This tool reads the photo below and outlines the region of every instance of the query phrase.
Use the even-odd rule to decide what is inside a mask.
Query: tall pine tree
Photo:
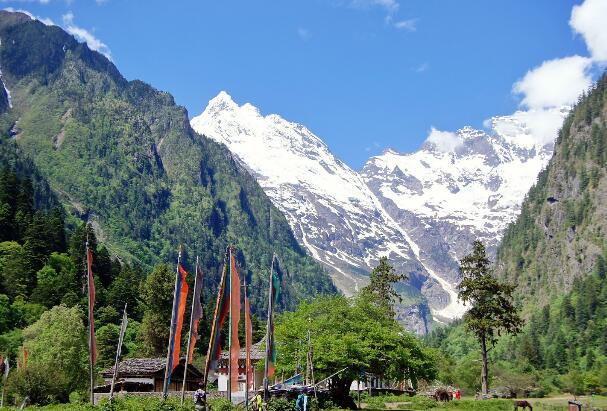
[[[487,256],[485,247],[481,241],[474,241],[472,253],[464,257],[460,263],[460,271],[463,277],[459,287],[459,298],[465,305],[470,305],[470,310],[463,316],[467,329],[475,334],[479,342],[482,356],[481,389],[483,394],[488,394],[489,386],[488,353],[488,344],[494,346],[499,336],[504,332],[514,334],[520,332],[523,322],[519,316],[516,308],[513,304],[512,293],[515,287],[507,283],[499,282],[491,273],[490,261]]]

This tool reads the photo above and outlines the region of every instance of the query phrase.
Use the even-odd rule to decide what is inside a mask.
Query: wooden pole
[[[272,323],[273,309],[273,280],[274,264],[275,254],[272,258],[270,273],[269,278],[269,291],[268,302],[267,319],[265,364],[263,385],[264,395],[264,402],[267,403],[269,395],[269,379],[268,374],[269,362],[269,358],[271,354],[272,337],[271,334]]]
[[[249,325],[250,317],[249,306],[247,303],[247,293],[246,272],[243,277],[243,284],[245,304],[245,313],[244,317],[245,321],[245,361],[245,409],[248,411],[249,407],[249,377],[250,369],[249,371],[250,359],[250,348],[251,342],[249,336],[249,331],[250,323]]]
[[[196,302],[192,299],[190,320],[188,341],[186,355],[186,360],[184,366],[184,372],[182,385],[181,400],[181,404],[183,407],[185,395],[186,383],[187,372],[189,360],[189,356],[191,344],[193,321],[194,310]],[[198,274],[198,268],[199,260],[197,255],[196,259],[195,276],[194,287],[194,291],[193,296],[196,297],[197,284]],[[200,298],[199,294],[197,298]]]
[[[119,361],[120,357],[123,340],[124,333],[126,329],[125,319],[127,311],[127,302],[125,305],[123,315],[119,337],[115,360],[115,365],[113,374],[112,379],[110,392],[109,399],[110,404],[113,398],[115,382],[117,378]]]
[[[229,315],[228,319],[229,323],[228,340],[228,375],[227,394],[227,398],[231,403],[232,397],[231,387],[232,375],[233,372],[232,367],[231,355],[232,347],[232,329],[233,325],[232,300],[233,296],[232,267],[231,261],[232,257],[232,249],[230,246],[228,253],[228,266],[229,288],[230,301],[229,308]],[[236,286],[240,286],[239,284]]]
[[[172,314],[171,319],[169,341],[167,351],[167,357],[165,369],[165,373],[163,387],[163,398],[166,399],[168,395],[169,385],[169,378],[172,371],[170,368],[170,363],[174,346],[173,337],[174,339],[173,326],[176,320],[176,313],[177,309],[176,304],[176,299],[178,290],[179,268],[180,261],[181,257],[181,244],[179,248],[174,291],[173,300]]]
[[[91,310],[90,285],[90,281],[91,277],[90,268],[91,263],[89,260],[89,244],[88,231],[87,233],[86,249],[87,271],[87,282],[88,304],[88,327],[89,331],[88,333],[89,361],[90,392],[90,401],[94,406],[94,383],[93,356],[91,318]]]

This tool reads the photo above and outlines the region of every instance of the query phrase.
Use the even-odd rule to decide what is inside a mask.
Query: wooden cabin
[[[166,358],[131,358],[121,361],[118,365],[118,372],[114,392],[162,392],[163,388],[166,362]],[[172,372],[169,391],[181,391],[183,378],[185,359],[182,359]],[[195,391],[203,376],[197,368],[190,364],[188,365],[186,382],[186,391]],[[95,392],[100,393],[109,392],[114,370],[114,366],[105,370],[101,373],[104,379],[105,384],[95,387]]]

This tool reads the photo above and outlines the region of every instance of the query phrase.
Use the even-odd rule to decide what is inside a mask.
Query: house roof
[[[166,358],[129,358],[122,361],[118,364],[118,375],[121,377],[134,376],[138,376],[142,377],[147,376],[154,376],[159,374],[163,374],[166,366]],[[199,378],[203,375],[196,367],[190,364],[188,367],[188,373],[191,378]],[[185,358],[182,358],[172,373],[183,376],[183,369],[185,362]],[[103,376],[112,377],[114,370],[114,366],[101,372]],[[181,373],[177,372],[181,369]]]
[[[265,358],[265,339],[264,339],[255,344],[251,345],[251,360],[260,360]],[[241,347],[240,352],[239,359],[246,359],[245,347]],[[227,360],[229,356],[228,350],[224,350],[221,354],[221,360]]]

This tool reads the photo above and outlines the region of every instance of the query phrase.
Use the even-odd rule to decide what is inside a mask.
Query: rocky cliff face
[[[536,307],[546,304],[556,296],[570,289],[577,277],[584,276],[595,269],[599,256],[605,254],[607,247],[605,236],[607,229],[607,180],[606,176],[607,156],[607,76],[604,76],[587,96],[583,97],[565,121],[556,141],[554,155],[545,171],[540,174],[536,185],[529,191],[516,222],[506,230],[503,241],[498,250],[497,273],[517,285],[517,292],[526,314],[532,312]]]

